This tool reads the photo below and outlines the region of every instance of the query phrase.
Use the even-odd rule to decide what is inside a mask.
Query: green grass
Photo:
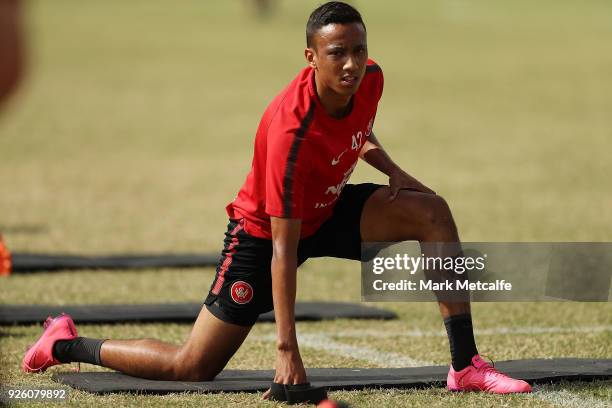
[[[303,65],[303,29],[308,12],[319,2],[279,2],[278,12],[266,21],[257,20],[243,1],[221,2],[181,1],[171,6],[161,1],[37,1],[27,2],[26,13],[30,66],[19,93],[0,116],[0,231],[13,251],[90,253],[219,251],[226,222],[224,206],[234,197],[249,169],[256,126],[265,106]],[[397,163],[445,197],[451,206],[464,241],[611,241],[612,167],[609,151],[612,122],[611,3],[603,1],[436,1],[402,2],[358,2],[368,26],[370,54],[384,69],[386,89],[377,115],[376,133]],[[0,282],[0,303],[121,303],[199,301],[205,296],[213,275],[212,269],[129,272],[85,272],[14,276]],[[300,333],[325,333],[336,341],[445,364],[449,361],[445,337],[342,338],[342,330],[366,329],[397,333],[406,330],[443,330],[434,304],[393,303],[384,305],[402,317],[395,322],[333,322],[298,324]],[[475,328],[604,326],[612,324],[612,307],[607,303],[474,304]],[[495,359],[554,357],[612,358],[612,332],[477,336],[481,351]],[[452,395],[438,389],[411,391],[340,392],[331,395],[359,406],[490,406],[555,405],[549,401],[525,396]],[[311,259],[299,272],[299,298],[360,301],[359,266],[349,261]],[[275,406],[249,394],[144,396],[114,395],[99,397],[73,390],[70,404],[85,406],[97,404],[124,406]],[[3,327],[0,339],[0,382],[12,385],[51,386],[50,374],[24,375],[17,370],[24,348],[35,340],[39,327]],[[80,333],[96,337],[154,337],[179,343],[189,331],[189,325],[148,325],[83,326]],[[233,368],[273,368],[273,343],[261,339],[275,332],[273,325],[260,325],[229,365]],[[612,402],[611,382],[560,384],[549,390],[563,390],[604,403]],[[368,366],[369,362],[307,348],[303,352],[306,366]],[[386,182],[385,177],[360,164],[351,181]]]

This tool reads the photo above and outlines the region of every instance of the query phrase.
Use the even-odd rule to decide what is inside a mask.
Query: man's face
[[[368,57],[366,31],[361,23],[350,23],[348,24],[330,24],[322,27],[313,35],[311,48],[307,48],[305,54],[310,65],[316,70],[319,83],[339,94],[345,96],[353,95],[357,90],[365,73]]]

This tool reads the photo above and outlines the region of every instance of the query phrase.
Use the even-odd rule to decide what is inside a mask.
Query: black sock
[[[101,365],[100,352],[102,344],[105,340],[85,338],[86,337],[78,337],[72,340],[60,340],[55,343],[53,347],[53,356],[62,363],[77,362],[81,362],[98,365]]]
[[[472,357],[478,353],[475,342],[473,331],[471,315],[469,313],[451,316],[443,321],[446,328],[449,341],[453,367],[456,371],[460,371],[470,365]]]

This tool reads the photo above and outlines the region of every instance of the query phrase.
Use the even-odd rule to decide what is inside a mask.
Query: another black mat
[[[95,323],[93,324],[136,322],[146,323],[153,322],[194,322],[202,307],[202,303],[173,303],[171,304],[143,304],[121,305],[67,305],[61,306],[53,305],[0,305],[0,325],[23,325],[43,322],[49,315],[54,316],[63,312],[71,315],[76,323]],[[297,302],[295,312],[297,321],[310,321],[327,320],[339,318],[362,319],[397,319],[397,314],[385,310],[359,304],[332,302]],[[270,312],[259,316],[259,321],[274,322],[274,313]]]
[[[53,375],[53,380],[70,386],[74,388],[94,393],[129,392],[151,394],[164,394],[176,392],[255,392],[267,390],[275,373],[270,370],[225,370],[214,381],[203,382],[155,381],[136,378],[113,372],[63,373]],[[333,368],[321,368],[307,369],[309,380],[314,386],[324,386],[331,390],[359,390],[369,388],[419,388],[445,385],[449,366],[430,366],[430,367],[375,369]],[[538,359],[536,360],[516,360],[497,362],[496,367],[513,377],[523,379],[533,384],[557,382],[564,380],[588,380],[607,379],[612,377],[612,359],[604,360],[576,359]]]
[[[86,256],[38,254],[24,253],[12,253],[12,268],[11,273],[29,273],[49,271],[58,271],[92,269],[114,270],[156,268],[186,268],[216,266],[220,258],[220,253],[216,254],[145,254],[102,256]]]

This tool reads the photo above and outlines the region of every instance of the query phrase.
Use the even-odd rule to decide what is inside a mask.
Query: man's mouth
[[[346,75],[341,78],[342,85],[343,84],[347,86],[353,86],[357,83],[358,79],[358,77],[353,75]]]

